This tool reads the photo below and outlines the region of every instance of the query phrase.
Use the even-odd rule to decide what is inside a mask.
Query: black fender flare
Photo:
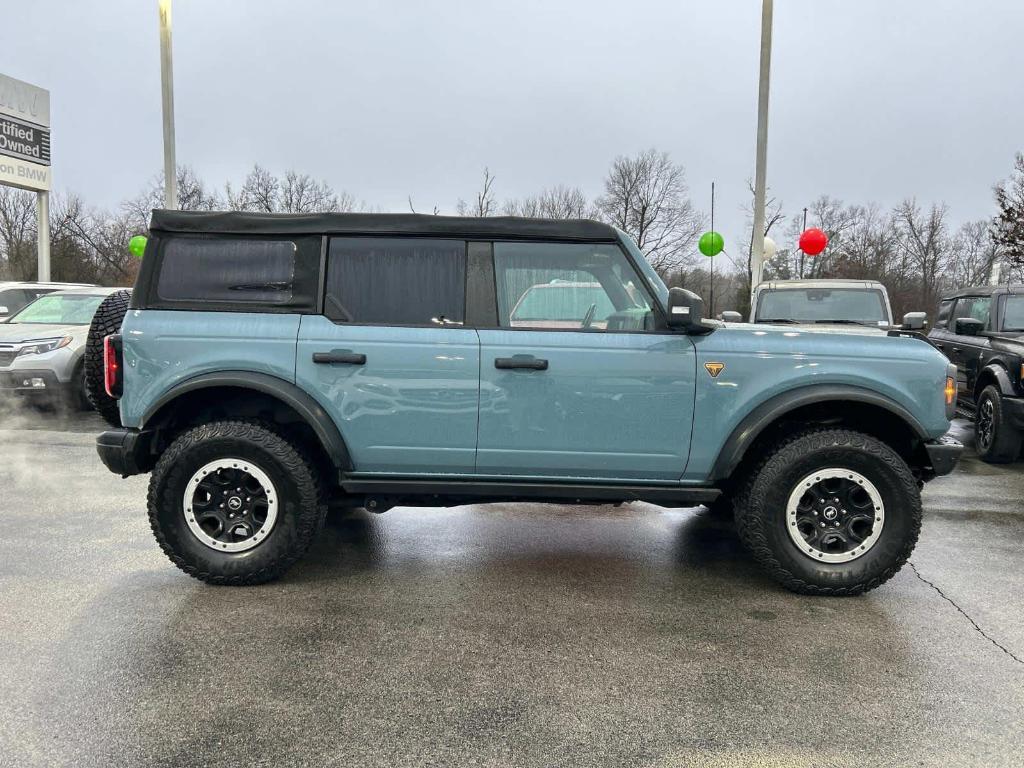
[[[930,438],[922,424],[904,407],[885,395],[857,386],[834,384],[818,384],[791,389],[773,396],[753,409],[731,433],[721,448],[712,469],[712,481],[730,477],[755,439],[770,425],[786,414],[804,406],[831,401],[854,401],[883,408],[906,423],[923,442]]]
[[[147,410],[138,427],[143,428],[164,406],[183,395],[194,391],[215,387],[230,387],[253,390],[274,397],[292,408],[312,429],[336,468],[342,471],[350,471],[354,468],[349,450],[335,422],[320,404],[306,392],[294,384],[278,377],[263,373],[244,371],[220,371],[199,375],[180,382],[163,393]]]
[[[1001,394],[1008,397],[1015,397],[1017,394],[1014,389],[1013,384],[1005,367],[999,363],[991,362],[979,371],[977,380],[979,383],[987,376],[991,376],[995,378]],[[980,394],[981,388],[977,383],[972,394],[975,400]]]

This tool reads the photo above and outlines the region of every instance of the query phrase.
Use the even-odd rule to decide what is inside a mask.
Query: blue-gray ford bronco
[[[596,504],[643,501],[669,507],[704,506],[731,514],[744,544],[766,571],[789,589],[808,594],[844,595],[866,592],[892,577],[909,557],[920,533],[922,483],[951,471],[963,447],[945,436],[956,405],[955,371],[943,355],[914,333],[854,336],[786,326],[725,324],[704,318],[702,299],[685,289],[668,289],[627,234],[594,221],[367,214],[282,215],[157,211],[130,304],[102,340],[105,386],[117,427],[98,436],[98,453],[109,469],[123,476],[149,472],[148,515],[157,541],[175,565],[196,578],[216,584],[248,585],[278,577],[306,551],[332,505],[382,511],[394,506],[440,506],[505,500]]]

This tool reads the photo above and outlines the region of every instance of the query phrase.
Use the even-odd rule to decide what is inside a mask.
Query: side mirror
[[[903,330],[921,330],[925,328],[926,324],[926,312],[909,312],[904,315],[902,327]]]
[[[670,290],[668,302],[668,316],[667,323],[670,328],[683,330],[688,332],[703,328],[701,322],[704,318],[704,301],[695,293],[685,289],[676,287]]]
[[[739,312],[729,310],[721,312],[721,320],[728,323],[738,323],[742,322],[742,316]]]
[[[956,335],[971,336],[976,336],[984,330],[984,323],[974,318],[966,317],[962,317],[955,320],[954,328]]]
[[[10,314],[9,308],[6,306],[0,306],[0,316],[5,316],[9,314]]]

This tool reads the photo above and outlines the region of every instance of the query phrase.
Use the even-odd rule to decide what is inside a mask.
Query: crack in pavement
[[[1006,647],[1001,644],[983,630],[973,618],[965,611],[952,599],[948,596],[935,584],[922,576],[914,563],[908,560],[907,563],[920,581],[932,588],[938,595],[948,602],[961,614],[968,620],[975,630],[996,647],[1017,663],[1024,665],[1024,660],[1018,656]]]

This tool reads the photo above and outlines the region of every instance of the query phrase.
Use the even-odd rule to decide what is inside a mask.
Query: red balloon
[[[815,256],[821,253],[828,246],[828,238],[825,232],[818,228],[812,227],[807,229],[800,235],[799,242],[799,247],[807,256]]]

